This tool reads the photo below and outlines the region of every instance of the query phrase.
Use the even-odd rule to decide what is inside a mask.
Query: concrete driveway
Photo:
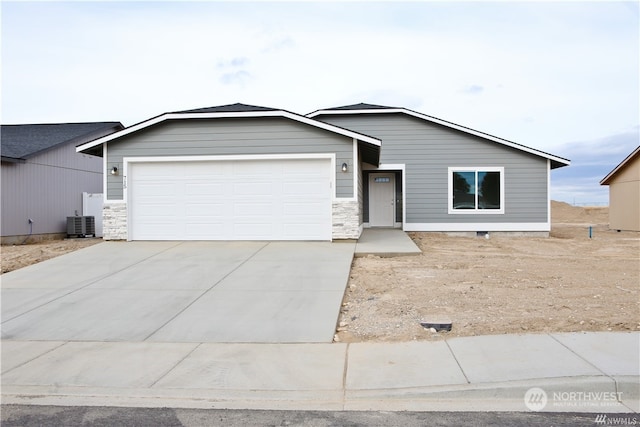
[[[349,275],[355,243],[297,242],[106,242],[85,249],[2,275],[2,340],[86,341],[221,342],[291,343],[332,341],[340,306]]]

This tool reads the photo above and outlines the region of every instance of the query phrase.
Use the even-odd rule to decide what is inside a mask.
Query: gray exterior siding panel
[[[432,123],[402,114],[377,114],[320,116],[316,118],[323,121],[382,139],[381,164],[405,164],[406,196],[406,223],[546,223],[548,219],[547,190],[548,186],[547,163],[546,159]],[[505,167],[505,207],[504,214],[448,214],[448,167]]]
[[[213,119],[170,121],[112,142],[107,145],[108,171],[112,166],[122,167],[124,157],[227,155],[296,154],[323,153],[336,153],[336,195],[340,198],[353,198],[353,179],[352,170],[344,174],[340,169],[343,162],[353,164],[353,139],[281,118],[252,118],[250,119]],[[122,176],[109,176],[107,178],[107,199],[112,200],[123,199]]]
[[[102,158],[76,153],[74,144],[68,144],[50,150],[30,158],[24,163],[2,163],[1,170],[2,185],[1,228],[2,236],[20,236],[29,234],[28,218],[33,219],[33,234],[49,234],[66,232],[66,217],[74,215],[76,211],[82,215],[82,192],[102,193]]]

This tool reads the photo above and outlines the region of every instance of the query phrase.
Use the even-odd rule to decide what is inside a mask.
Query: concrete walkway
[[[368,228],[363,230],[362,234],[356,245],[355,252],[355,256],[360,257],[370,255],[374,255],[382,257],[388,257],[412,255],[420,255],[422,252],[405,232],[399,229],[387,228]]]
[[[612,413],[640,411],[639,388],[640,333],[605,332],[526,335],[507,335],[444,339],[437,342],[300,344],[226,344],[204,343],[28,341],[3,341],[2,346],[2,401],[6,404],[34,404],[257,409],[505,411],[546,411]]]

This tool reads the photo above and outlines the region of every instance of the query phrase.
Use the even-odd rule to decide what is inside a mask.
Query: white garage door
[[[129,235],[131,240],[331,240],[331,193],[330,180],[331,168],[329,159],[292,159],[288,160],[268,160],[130,163],[128,175],[128,204],[130,211]]]

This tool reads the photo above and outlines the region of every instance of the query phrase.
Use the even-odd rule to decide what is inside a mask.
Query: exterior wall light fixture
[[[111,170],[110,169],[110,174],[116,176],[114,175],[118,175],[118,168],[117,166],[113,166]]]
[[[348,166],[346,162],[342,164],[341,168],[342,172],[345,172],[345,174],[348,170]]]

